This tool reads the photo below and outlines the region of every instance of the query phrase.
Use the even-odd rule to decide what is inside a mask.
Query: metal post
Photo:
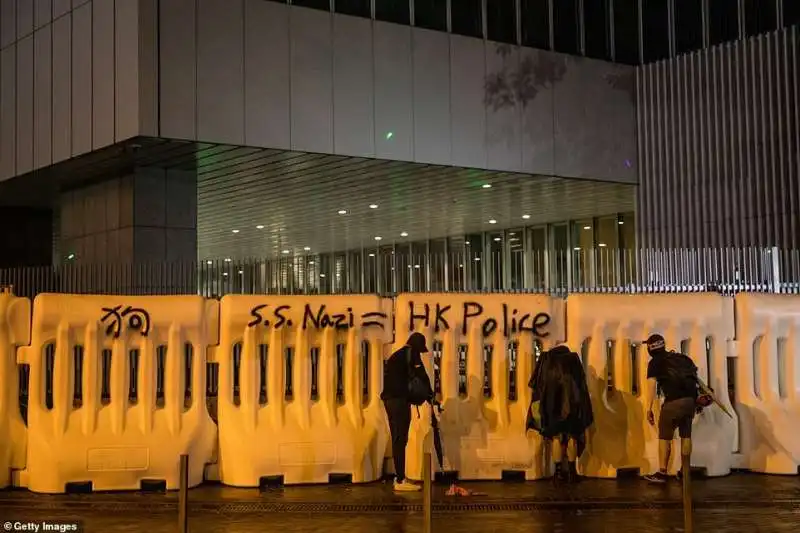
[[[184,454],[180,456],[180,468],[179,491],[179,529],[180,533],[188,533],[188,478],[189,456]]]
[[[424,523],[424,533],[432,533],[432,455],[429,451],[424,454],[423,471],[423,501]]]
[[[781,293],[781,269],[780,260],[781,258],[779,249],[777,247],[773,247],[767,251],[767,255],[771,263],[771,271],[772,291],[775,293]]]
[[[691,490],[691,477],[690,456],[684,455],[683,454],[682,459],[683,500],[684,520],[684,533],[693,533],[693,516]]]

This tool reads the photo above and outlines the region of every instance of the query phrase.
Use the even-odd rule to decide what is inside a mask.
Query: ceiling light
[[[207,260],[206,263],[208,265],[212,265],[213,263],[213,261],[209,260]]]
[[[320,278],[325,278],[326,276],[323,272],[321,275],[320,273]]]
[[[608,246],[604,243],[599,243],[598,246],[601,247],[605,247]]]
[[[376,236],[375,238],[374,236],[374,240],[378,241],[382,240],[382,237],[380,236]]]
[[[313,261],[309,261],[308,263],[309,265],[313,265],[316,263]]]
[[[463,264],[459,264],[459,268],[463,268]]]
[[[228,275],[227,271],[226,273],[225,271],[223,274],[224,277],[227,277]]]
[[[343,215],[347,214],[347,211],[345,210],[339,210],[338,213],[339,215]]]
[[[495,236],[494,241],[497,242],[501,241],[501,238],[500,237],[496,237]]]
[[[304,251],[310,251],[311,249],[311,247],[306,246],[305,248],[304,246]]]
[[[375,254],[374,253],[370,253],[369,256],[370,257],[375,257]]]
[[[619,221],[618,222],[619,225],[623,225],[624,223],[625,222],[621,220]]]
[[[371,204],[370,203],[369,208],[373,209],[377,209],[379,207],[378,204]]]
[[[243,276],[244,272],[243,270],[239,270],[238,272],[241,276],[242,274]]]
[[[491,188],[492,186],[491,184],[487,183],[486,183],[482,185],[482,188],[487,189]]]
[[[585,230],[590,230],[591,228],[591,226],[587,226],[589,225],[585,226],[582,228]]]
[[[465,241],[465,245],[468,246],[470,245],[470,241]]]
[[[233,232],[232,233],[236,234],[239,233],[240,230],[236,229],[235,229],[231,231]]]
[[[415,269],[419,269],[420,267],[420,265],[419,264],[415,264],[414,267]]]
[[[574,247],[573,249],[576,251],[580,251],[582,249],[579,247]]]
[[[283,250],[282,253],[285,254],[289,254],[290,252],[290,250],[286,249],[288,250]]]
[[[256,229],[260,230],[264,229],[264,226],[262,225],[258,225],[257,224]]]
[[[401,235],[401,237],[407,237],[408,235],[408,233],[407,232],[403,232],[399,235]]]
[[[489,222],[491,224],[495,224],[498,222],[494,219],[490,219]]]
[[[479,262],[480,261],[480,257],[476,257],[473,259],[477,262]]]
[[[529,214],[526,214],[522,215],[522,218],[527,220],[528,219],[532,218],[531,217]]]
[[[223,261],[227,262],[231,262],[232,260],[231,258],[227,258]]]

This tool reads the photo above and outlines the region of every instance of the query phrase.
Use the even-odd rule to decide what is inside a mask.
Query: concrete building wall
[[[155,127],[155,107],[155,46],[155,0],[0,0],[0,180],[24,174],[118,142]]]
[[[637,212],[640,243],[646,247],[687,247],[776,246],[796,249],[800,244],[800,98],[797,91],[800,72],[800,31],[795,27],[716,47],[640,68],[637,73],[638,127],[641,170]]]
[[[628,182],[637,181],[633,68],[599,61],[348,16],[260,0],[171,0],[160,3],[160,108],[158,136],[164,137],[316,152]]]

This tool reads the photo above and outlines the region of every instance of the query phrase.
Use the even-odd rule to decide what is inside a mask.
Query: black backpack
[[[409,375],[408,384],[408,399],[409,403],[415,406],[420,406],[429,401],[431,397],[431,393],[427,379],[422,378],[412,365],[410,349],[406,348],[406,358],[407,370]]]
[[[683,354],[672,352],[667,357],[665,362],[666,372],[672,382],[686,388],[686,390],[692,389],[696,390],[698,382],[698,378],[697,367],[689,357]]]

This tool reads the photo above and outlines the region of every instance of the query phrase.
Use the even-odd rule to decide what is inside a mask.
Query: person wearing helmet
[[[411,419],[411,407],[421,405],[427,402],[433,403],[434,397],[433,389],[420,355],[428,352],[425,336],[417,332],[410,335],[404,346],[392,354],[386,361],[384,367],[384,387],[381,395],[388,418],[392,447],[392,455],[395,471],[394,491],[407,492],[420,491],[421,487],[408,481],[405,474],[405,458]]]
[[[661,408],[658,422],[659,454],[659,471],[645,476],[648,481],[656,483],[664,483],[668,481],[668,469],[672,452],[672,441],[677,428],[681,441],[682,464],[689,464],[692,444],[691,437],[693,420],[697,407],[698,391],[697,368],[691,359],[686,355],[666,350],[665,340],[661,335],[653,334],[644,342],[651,358],[647,368],[649,406],[647,418],[650,425],[655,426],[656,422],[653,408],[658,396],[658,390],[665,397]]]

